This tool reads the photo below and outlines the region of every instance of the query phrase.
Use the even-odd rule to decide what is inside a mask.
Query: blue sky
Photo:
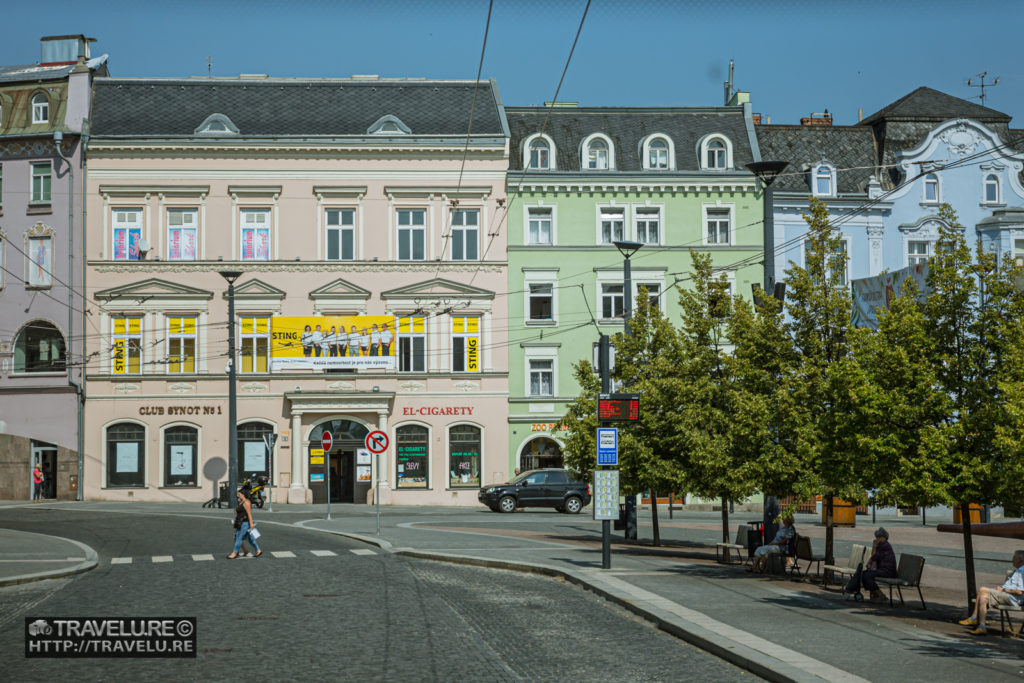
[[[1016,117],[1013,126],[1024,129],[1024,62],[1019,55],[1024,3],[1019,0],[932,1],[912,0],[786,0],[593,0],[559,99],[587,105],[634,106],[695,106],[720,104],[730,57],[736,60],[736,87],[751,92],[755,111],[771,116],[773,123],[798,123],[801,116],[828,109],[840,124],[855,124],[859,107],[866,116],[923,84],[965,98],[979,93],[966,85],[967,78],[985,70],[1001,82],[988,93],[987,105]],[[38,62],[40,36],[82,32],[98,39],[93,54],[108,53],[113,76],[175,77],[206,74],[209,55],[215,77],[259,72],[284,77],[346,77],[353,74],[376,74],[388,77],[473,78],[476,74],[488,9],[487,0],[379,0],[370,3],[345,0],[214,0],[73,2],[53,0],[44,4],[8,3],[0,27],[0,64]],[[505,104],[540,104],[552,98],[587,0],[495,0],[482,75],[496,78]]]

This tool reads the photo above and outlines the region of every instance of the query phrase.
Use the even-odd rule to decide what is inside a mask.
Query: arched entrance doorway
[[[349,503],[363,501],[370,484],[366,481],[357,481],[356,472],[357,451],[364,448],[364,441],[369,429],[363,423],[349,419],[331,419],[318,423],[309,434],[309,463],[310,487],[314,503],[326,503],[328,494],[328,477],[330,477],[330,502]],[[329,453],[323,453],[321,446],[322,437],[325,430],[331,433],[333,444]]]
[[[564,463],[562,448],[560,444],[552,438],[543,436],[538,436],[524,443],[519,455],[519,471],[542,468],[562,468]]]

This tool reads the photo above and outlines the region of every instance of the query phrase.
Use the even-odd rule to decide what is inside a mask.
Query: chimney
[[[858,123],[860,123],[863,119],[863,110],[862,108],[858,108]]]
[[[754,113],[751,118],[754,125],[760,125],[762,122],[762,114],[758,113]]]
[[[87,61],[90,57],[88,45],[96,40],[79,34],[77,35],[49,36],[41,38],[41,66],[64,66],[78,64],[80,56]]]
[[[832,126],[833,122],[832,116],[827,109],[822,113],[813,113],[808,117],[801,118],[801,126]]]

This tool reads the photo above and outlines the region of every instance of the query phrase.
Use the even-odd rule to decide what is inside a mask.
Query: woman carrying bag
[[[254,557],[260,557],[262,552],[256,541],[260,533],[256,530],[252,515],[252,508],[249,496],[251,488],[247,483],[237,492],[238,504],[235,509],[236,514],[233,525],[235,529],[235,544],[232,553],[228,555],[226,559],[235,559],[239,557],[239,552],[243,550],[243,541],[247,540],[255,550]]]

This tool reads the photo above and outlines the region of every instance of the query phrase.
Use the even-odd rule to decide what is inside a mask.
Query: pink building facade
[[[234,284],[239,474],[270,473],[274,502],[311,503],[331,501],[368,503],[379,489],[381,502],[408,505],[475,505],[480,483],[507,477],[507,271],[504,220],[507,126],[495,83],[362,78],[312,81],[244,77],[182,80],[98,79],[95,88],[87,183],[86,283],[90,301],[87,339],[84,494],[88,500],[207,501],[228,477],[228,285],[221,271],[241,272]],[[391,444],[379,457],[365,449],[364,438],[371,429],[385,432]],[[269,459],[263,435],[279,435]],[[320,444],[325,430],[334,437],[327,453]]]

